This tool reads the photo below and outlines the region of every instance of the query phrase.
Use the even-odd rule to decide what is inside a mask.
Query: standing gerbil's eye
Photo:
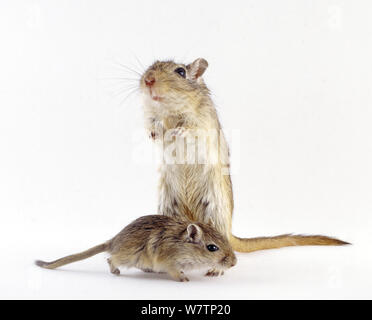
[[[177,73],[184,78],[186,77],[186,70],[184,68],[180,67],[176,69],[173,71]]]
[[[213,252],[219,250],[219,249],[216,245],[212,244],[210,244],[206,246],[209,251]]]

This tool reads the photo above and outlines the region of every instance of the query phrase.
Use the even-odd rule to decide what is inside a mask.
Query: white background
[[[19,298],[186,299],[371,298],[372,156],[372,5],[370,1],[306,0],[266,1],[258,0],[226,2],[217,1],[9,1],[0,1],[0,215],[0,298]],[[144,137],[140,99],[135,93],[126,98],[133,82],[111,78],[139,78],[119,64],[141,71],[155,60],[171,58],[181,62],[189,62],[201,56],[210,62],[204,78],[213,94],[225,132],[237,129],[241,141],[232,145],[235,210],[232,230],[239,236],[273,235],[287,232],[332,235],[354,243],[347,247],[297,247],[239,255],[237,265],[220,278],[204,278],[199,272],[192,273],[190,283],[177,283],[162,275],[145,274],[136,270],[123,271],[119,279],[110,274],[103,255],[56,270],[43,270],[33,265],[33,259],[53,259],[88,248],[114,236],[119,230],[138,216],[156,213],[157,165],[150,161],[151,143]]]

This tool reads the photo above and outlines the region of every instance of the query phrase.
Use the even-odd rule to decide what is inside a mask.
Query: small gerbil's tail
[[[251,252],[261,250],[272,249],[291,246],[321,245],[346,245],[351,244],[338,239],[320,235],[311,235],[307,236],[303,235],[296,235],[286,234],[272,237],[242,238],[231,235],[230,241],[234,251],[243,252]]]
[[[49,269],[54,269],[61,266],[81,260],[86,259],[92,256],[102,252],[107,251],[109,246],[109,242],[105,242],[80,253],[67,256],[56,260],[51,262],[45,262],[40,260],[36,260],[35,263],[38,266]]]

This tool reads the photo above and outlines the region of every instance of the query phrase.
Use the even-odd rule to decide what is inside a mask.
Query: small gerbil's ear
[[[195,60],[195,61],[188,65],[186,67],[189,73],[191,79],[192,78],[194,80],[198,79],[199,77],[203,75],[208,66],[208,62],[206,60],[202,58],[199,58]]]
[[[187,236],[187,241],[194,243],[199,243],[202,237],[202,230],[195,224],[189,224],[187,228],[188,238]]]

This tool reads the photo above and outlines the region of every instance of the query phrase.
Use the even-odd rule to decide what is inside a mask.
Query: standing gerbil
[[[181,219],[177,219],[162,215],[148,215],[137,219],[127,226],[118,234],[110,240],[78,254],[74,254],[51,262],[35,261],[37,265],[44,268],[53,269],[74,262],[85,259],[102,252],[108,252],[111,257],[107,259],[112,274],[120,275],[119,266],[140,268],[145,271],[166,272],[174,279],[180,281],[189,281],[183,271],[204,267],[215,268],[224,270],[236,265],[236,257],[226,237],[215,230],[210,226],[199,222],[194,223]]]
[[[172,136],[184,138],[192,137],[195,133],[215,131],[219,138],[217,143],[208,138],[204,146],[207,154],[207,160],[218,160],[205,163],[168,163],[164,152],[164,160],[160,168],[160,177],[158,212],[165,215],[181,218],[186,216],[192,220],[210,224],[227,237],[230,241],[234,250],[244,252],[298,245],[342,245],[347,243],[340,240],[324,236],[280,235],[282,236],[244,239],[232,235],[231,230],[233,207],[233,196],[229,165],[229,153],[228,146],[221,128],[216,110],[202,76],[208,65],[205,59],[200,58],[187,65],[170,61],[157,61],[146,70],[140,80],[140,87],[144,100],[145,128],[150,131],[150,136],[156,141],[164,140],[165,150],[172,142]]]

